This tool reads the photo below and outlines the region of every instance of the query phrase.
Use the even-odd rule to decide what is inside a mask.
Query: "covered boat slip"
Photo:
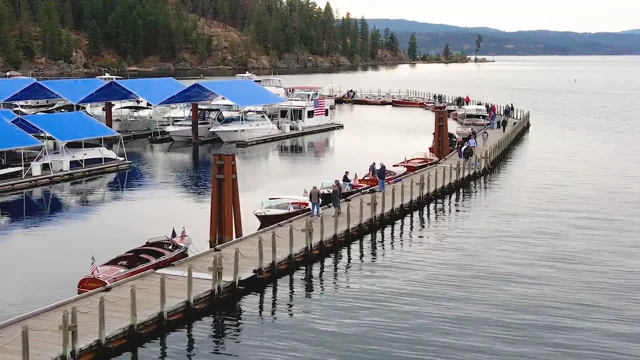
[[[333,217],[332,209],[325,208],[323,217],[313,219],[303,215],[231,241],[180,261],[168,268],[147,272],[108,287],[77,296],[0,324],[0,360],[24,359],[22,350],[27,349],[32,358],[52,358],[73,353],[92,354],[126,344],[132,334],[149,334],[165,324],[173,324],[193,312],[206,309],[215,298],[250,290],[252,284],[260,284],[276,272],[291,272],[303,261],[310,261],[315,257],[326,256],[327,248],[340,246],[340,240],[351,234],[362,234],[371,229],[402,217],[412,210],[421,209],[430,199],[453,192],[474,179],[488,173],[526,131],[529,126],[529,115],[522,120],[511,122],[505,133],[500,130],[487,130],[490,134],[486,144],[478,148],[480,167],[468,166],[475,163],[474,159],[467,163],[460,162],[454,152],[436,165],[405,175],[399,183],[388,185],[385,193],[359,194],[350,198],[351,202],[343,204],[341,216]]]
[[[122,139],[118,133],[82,112],[75,112],[18,116],[7,110],[0,110],[0,127],[0,153],[7,162],[1,166],[21,169],[10,176],[0,176],[0,193],[60,182],[70,179],[76,179],[124,169],[130,167]],[[105,147],[103,140],[117,138],[118,151],[122,149],[124,157],[118,157],[115,152]],[[28,153],[28,149],[38,150]],[[31,157],[31,161],[26,160]]]

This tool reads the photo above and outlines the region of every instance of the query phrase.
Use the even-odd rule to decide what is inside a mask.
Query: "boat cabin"
[[[263,78],[260,83],[264,87],[280,88],[284,88],[283,84],[281,79],[277,78],[273,78],[272,77],[268,78]]]
[[[227,124],[243,122],[246,123],[253,123],[264,122],[266,121],[270,123],[270,120],[266,116],[264,112],[256,111],[245,111],[235,116],[223,119],[219,124]]]
[[[103,74],[105,75],[100,76],[96,76],[96,78],[104,81],[107,82],[123,79],[122,78],[121,76],[117,76],[111,75],[108,73]]]
[[[261,202],[261,206],[260,210],[264,212],[267,211],[294,211],[301,210],[305,209],[309,207],[309,202],[306,198],[302,197],[272,197],[267,200]]]
[[[262,80],[259,78],[254,74],[247,71],[246,73],[242,74],[236,74],[234,78],[236,80],[251,80],[255,82],[260,84]]]

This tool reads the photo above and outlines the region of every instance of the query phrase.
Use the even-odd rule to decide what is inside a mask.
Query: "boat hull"
[[[276,135],[281,133],[276,127],[270,128],[264,128],[246,129],[242,129],[226,130],[222,129],[213,131],[223,142],[227,143],[250,140],[265,136],[272,135]]]
[[[342,196],[341,199],[343,200],[348,198],[349,197],[362,192],[371,187],[367,185],[351,190],[345,191],[342,192]],[[328,192],[321,192],[321,206],[323,206],[328,205],[332,203],[331,194],[332,196],[331,192],[326,191]],[[377,184],[377,179],[376,181],[376,186]]]
[[[188,142],[192,140],[192,127],[183,127],[179,128],[167,127],[166,130],[170,138],[175,142]],[[211,134],[209,131],[209,126],[198,126],[198,138],[203,139],[210,136]]]
[[[394,99],[393,101],[392,99],[392,105],[396,107],[406,107],[421,108],[425,107],[425,103],[426,102],[422,101],[398,100]]]
[[[394,167],[405,167],[408,173],[414,172],[436,164],[439,161],[436,159],[432,159],[416,158],[414,159],[410,159],[394,165]]]
[[[260,222],[259,230],[268,227],[288,220],[299,215],[304,214],[310,212],[310,208],[307,208],[294,211],[276,214],[264,214],[254,213]]]

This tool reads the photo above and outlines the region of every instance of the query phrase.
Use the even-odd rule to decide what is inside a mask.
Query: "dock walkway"
[[[156,271],[149,271],[117,284],[57,303],[0,324],[0,360],[71,358],[86,354],[109,354],[133,339],[139,339],[160,329],[165,325],[187,320],[193,314],[226,297],[239,295],[252,284],[260,284],[286,271],[292,271],[300,263],[321,255],[327,249],[336,246],[351,234],[363,234],[365,230],[395,219],[430,199],[453,191],[466,182],[487,173],[508,150],[528,129],[530,116],[526,114],[521,120],[511,120],[505,134],[501,130],[485,130],[490,134],[485,145],[480,141],[477,151],[479,166],[469,166],[452,153],[439,164],[405,176],[396,184],[387,186],[386,191],[356,195],[342,205],[342,216],[333,217],[333,209],[325,208],[322,216],[313,218],[303,215],[234,240],[178,262],[174,266]]]

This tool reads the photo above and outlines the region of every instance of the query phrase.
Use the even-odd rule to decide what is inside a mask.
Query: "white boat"
[[[100,76],[96,76],[96,78],[104,81],[107,82],[123,79],[121,78],[123,77],[111,75],[108,73],[103,74],[105,75]]]
[[[209,130],[220,122],[223,116],[220,110],[211,108],[201,108],[198,113],[198,139],[202,140],[206,138],[213,137]],[[192,140],[192,125],[191,114],[186,118],[166,127],[165,130],[174,142],[187,142]]]
[[[22,175],[23,168],[22,166],[10,165],[5,165],[0,163],[0,179],[6,179],[15,178]]]
[[[265,136],[271,135],[280,134],[278,127],[271,122],[265,113],[261,112],[248,110],[233,118],[226,118],[218,125],[208,130],[213,133],[226,143],[241,141],[246,141]]]
[[[256,82],[259,83],[261,82],[261,79],[254,74],[247,71],[246,73],[242,74],[236,74],[234,78],[236,80],[251,80]]]
[[[42,153],[31,163],[32,173],[35,176],[39,175],[43,169],[50,169],[54,171],[67,171],[74,168],[111,162],[114,161],[124,161],[125,159],[119,156],[112,150],[102,146],[102,145],[89,142],[70,142],[66,143],[60,143],[59,150]]]
[[[452,113],[452,117],[459,123],[464,126],[479,126],[483,127],[489,125],[488,114],[485,107],[481,105],[468,105],[463,107]]]
[[[254,211],[254,214],[260,222],[260,228],[267,227],[287,220],[291,218],[308,212],[311,206],[308,196],[273,196],[262,202],[260,208]]]
[[[260,82],[261,85],[276,95],[277,95],[283,98],[286,98],[286,91],[285,87],[284,87],[281,79],[273,77],[269,77],[267,78],[263,78]]]
[[[22,106],[18,103],[0,103],[0,109],[5,109],[10,110],[16,114],[19,115],[29,115],[33,114],[37,110],[31,109],[29,109]]]
[[[307,88],[294,91],[287,101],[269,108],[269,112],[273,114],[274,123],[287,131],[288,127],[286,124],[290,124],[295,129],[300,130],[322,125],[336,123],[333,111],[335,107],[334,99],[321,95],[320,88]]]

